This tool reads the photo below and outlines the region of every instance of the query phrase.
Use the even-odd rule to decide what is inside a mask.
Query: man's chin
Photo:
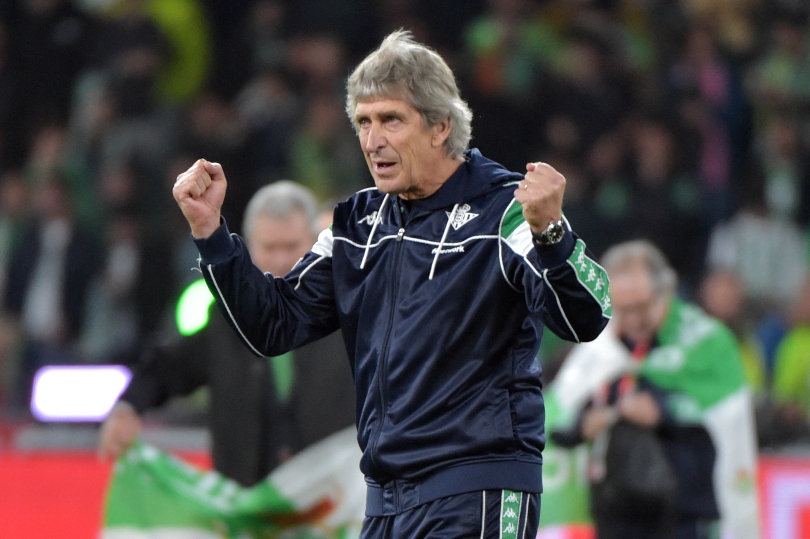
[[[374,179],[375,185],[378,190],[389,195],[393,196],[401,194],[403,190],[397,183],[394,178],[381,178],[375,175],[373,179]]]

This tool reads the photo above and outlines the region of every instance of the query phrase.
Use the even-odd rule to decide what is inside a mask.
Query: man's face
[[[668,296],[656,294],[649,271],[642,264],[637,264],[610,275],[610,291],[613,310],[613,319],[619,334],[636,343],[641,342],[649,343],[660,329],[666,315],[668,304]]]
[[[393,195],[403,195],[403,198],[420,198],[422,192],[434,180],[430,175],[434,171],[437,160],[445,156],[444,150],[441,146],[448,133],[437,134],[437,128],[426,128],[421,112],[402,100],[382,98],[358,103],[355,110],[355,120],[362,149],[376,186],[380,191]]]
[[[303,211],[295,210],[286,219],[279,219],[266,215],[258,215],[254,223],[251,235],[247,242],[249,251],[254,264],[264,272],[269,272],[276,276],[286,275],[300,258],[311,248],[315,240],[311,232],[311,228]]]

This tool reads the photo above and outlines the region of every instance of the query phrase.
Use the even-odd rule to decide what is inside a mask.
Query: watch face
[[[536,236],[536,240],[543,245],[550,245],[558,243],[563,237],[565,233],[565,229],[561,221],[554,222],[551,222],[543,233]]]
[[[561,222],[557,221],[550,224],[547,230],[547,234],[549,239],[549,243],[555,243],[559,242],[562,238],[565,231],[563,226]]]

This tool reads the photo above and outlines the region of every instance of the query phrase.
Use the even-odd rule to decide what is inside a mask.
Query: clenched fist
[[[523,180],[515,191],[515,199],[522,205],[524,217],[534,233],[541,233],[545,231],[550,222],[560,220],[562,215],[562,204],[566,181],[563,175],[551,166],[544,163],[527,163],[527,172]]]
[[[226,191],[227,183],[222,167],[217,163],[212,163],[204,159],[199,159],[186,171],[178,176],[173,188],[173,195],[191,228],[192,236],[196,238],[208,238],[220,225],[220,214]]]

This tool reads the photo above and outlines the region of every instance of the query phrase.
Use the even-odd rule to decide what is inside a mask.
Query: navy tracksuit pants
[[[488,490],[459,494],[422,504],[396,515],[365,518],[360,539],[535,539],[539,523],[540,507],[540,494],[516,492],[505,490]]]

